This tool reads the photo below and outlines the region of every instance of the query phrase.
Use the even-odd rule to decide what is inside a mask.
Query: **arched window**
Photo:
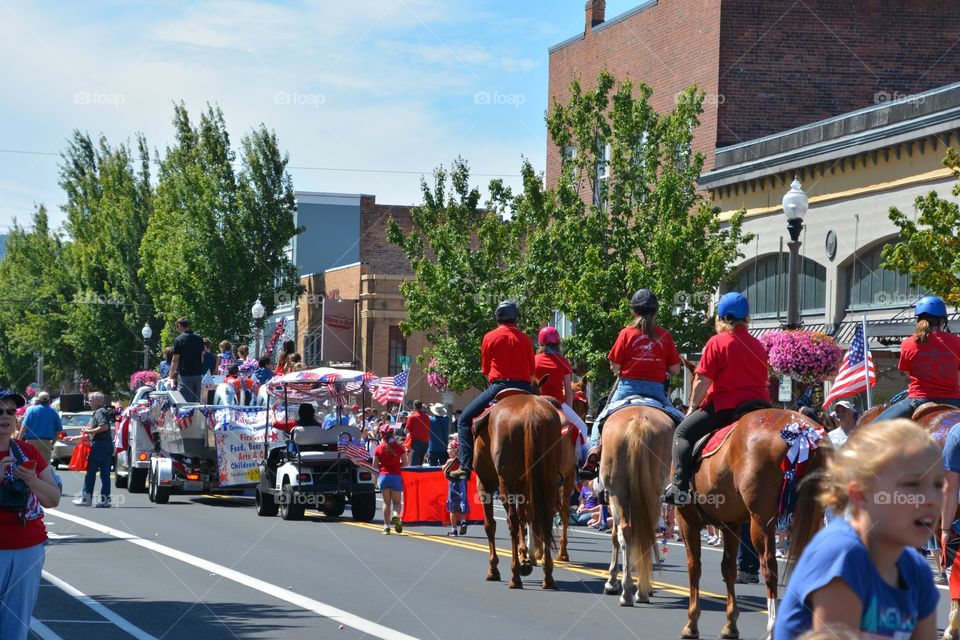
[[[923,294],[921,289],[910,285],[911,278],[909,274],[901,274],[881,267],[883,259],[881,254],[883,247],[892,243],[888,242],[877,246],[862,255],[858,255],[847,269],[847,309],[854,309],[889,307],[904,307],[914,304]]]
[[[752,316],[775,315],[779,311],[785,315],[787,308],[788,262],[788,253],[769,255],[750,263],[740,271],[737,287],[748,299]],[[822,312],[825,308],[826,269],[814,261],[800,256],[799,289],[798,299],[801,312]],[[779,292],[779,305],[777,298]]]

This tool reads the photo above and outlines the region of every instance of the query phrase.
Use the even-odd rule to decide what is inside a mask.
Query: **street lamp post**
[[[264,325],[264,320],[265,308],[258,297],[251,310],[252,315],[254,320],[254,324],[256,328],[255,345],[255,353],[258,360],[261,355],[260,351],[262,338],[262,332]]]
[[[147,321],[141,330],[141,334],[144,342],[143,349],[143,370],[148,370],[149,366],[149,347],[148,342],[152,336],[152,330]]]
[[[799,306],[799,264],[800,260],[799,251],[801,245],[800,236],[803,229],[803,218],[808,208],[808,197],[801,187],[801,183],[795,178],[791,184],[791,189],[783,196],[782,204],[788,223],[788,231],[790,235],[790,240],[787,244],[789,249],[789,272],[788,281],[787,320],[784,329],[799,329],[802,325]]]

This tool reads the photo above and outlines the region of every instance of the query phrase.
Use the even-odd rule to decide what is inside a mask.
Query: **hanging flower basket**
[[[797,331],[775,331],[763,335],[760,340],[768,354],[769,366],[776,375],[787,375],[801,383],[810,384],[821,382],[835,375],[843,358],[843,351],[830,336],[821,332]]]
[[[155,386],[159,379],[159,374],[153,371],[147,370],[142,370],[134,373],[130,379],[130,389],[134,391],[143,386]]]
[[[427,368],[427,382],[430,387],[441,393],[448,390],[448,380],[446,376],[439,371],[436,359],[431,359]]]

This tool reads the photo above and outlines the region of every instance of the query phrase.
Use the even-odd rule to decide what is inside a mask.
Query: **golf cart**
[[[256,488],[256,509],[259,516],[270,517],[279,513],[284,520],[301,520],[308,506],[319,510],[329,517],[340,517],[349,501],[353,519],[362,522],[372,521],[376,510],[375,485],[376,473],[362,444],[360,427],[352,424],[343,425],[341,419],[350,394],[359,394],[364,399],[364,393],[377,379],[371,373],[329,368],[293,372],[274,378],[267,383],[267,392],[274,414],[289,416],[300,403],[318,403],[330,399],[336,404],[336,426],[328,429],[317,426],[287,426],[284,445],[271,448],[265,436],[259,483]],[[263,426],[266,431],[272,426],[268,423]]]

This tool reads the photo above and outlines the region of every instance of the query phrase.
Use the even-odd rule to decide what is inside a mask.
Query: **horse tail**
[[[796,505],[789,532],[789,546],[786,564],[785,579],[788,578],[803,551],[823,524],[824,511],[818,499],[822,490],[826,464],[833,452],[829,444],[822,444],[811,452],[806,473],[799,484]]]
[[[658,447],[658,439],[664,436],[642,410],[625,425],[624,436],[626,441],[627,481],[628,500],[623,505],[627,536],[635,559],[634,566],[641,588],[650,589],[649,581],[652,577],[654,548],[657,543],[657,528],[660,511],[659,495],[668,471],[665,466],[663,447]],[[665,457],[669,460],[669,450]]]
[[[553,550],[556,546],[554,530],[554,515],[557,502],[559,471],[559,420],[555,409],[544,401],[536,399],[527,404],[522,426],[524,433],[524,469],[522,485],[525,504],[533,537],[547,548]],[[550,438],[550,427],[551,421],[556,422],[555,439]]]

